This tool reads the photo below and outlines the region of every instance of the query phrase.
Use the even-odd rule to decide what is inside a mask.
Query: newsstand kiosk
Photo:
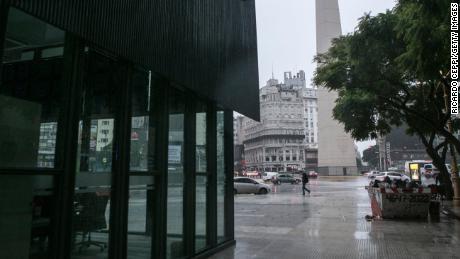
[[[410,178],[412,182],[416,182],[420,184],[421,182],[421,171],[420,164],[418,163],[409,163]]]

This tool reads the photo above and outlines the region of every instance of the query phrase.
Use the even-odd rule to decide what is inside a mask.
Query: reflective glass
[[[117,93],[125,84],[126,72],[123,65],[92,48],[88,48],[84,55],[82,84],[83,88],[83,94],[78,141],[77,171],[75,187],[73,225],[73,245],[72,258],[86,257],[97,258],[108,258],[108,245],[111,195],[112,161],[114,147],[115,113],[119,111]]]
[[[154,198],[154,180],[153,176],[131,176],[130,180],[128,208],[128,230],[127,259],[140,259],[142,258],[149,259],[151,255],[152,229],[153,216],[152,209]]]
[[[226,183],[224,156],[224,111],[218,111],[216,120],[217,126],[217,233],[218,241],[220,242],[225,240],[225,181]]]
[[[154,194],[154,175],[140,176],[134,174],[143,174],[146,172],[153,173],[154,170],[153,165],[154,137],[156,125],[153,120],[149,122],[150,102],[151,93],[150,88],[150,72],[136,69],[131,77],[132,101],[132,107],[130,161],[130,170],[128,212],[128,231],[127,258],[138,259],[151,257],[151,243],[152,245]]]
[[[52,229],[51,223],[54,212],[54,203],[53,176],[29,176],[7,175],[0,175],[0,258],[49,258],[49,242],[51,237]]]
[[[38,19],[14,8],[10,8],[7,25],[2,64],[0,88],[0,167],[16,167],[27,168],[46,167],[51,168],[55,166],[55,154],[58,116],[62,106],[63,50],[65,32]],[[56,52],[52,55],[43,55],[49,48],[58,48],[62,51]]]
[[[196,142],[195,146],[196,166],[196,174],[195,215],[195,250],[199,251],[207,247],[207,237],[206,235],[207,231],[207,183],[208,179],[207,172],[207,167],[206,163],[207,159],[206,146],[206,112],[196,112]],[[199,110],[205,110],[204,107],[200,107]]]
[[[141,171],[145,172],[149,170],[149,165],[151,172],[153,165],[153,155],[154,147],[149,147],[149,138],[151,138],[151,145],[153,142],[155,131],[155,127],[154,122],[149,122],[150,103],[151,93],[150,89],[151,81],[151,72],[140,70],[136,70],[133,74],[131,82],[132,84],[132,109],[131,132],[130,164],[130,171]]]
[[[184,161],[183,157],[184,145],[184,102],[182,96],[177,94],[171,97],[171,102],[169,114],[168,155],[168,179],[167,202],[167,258],[175,258],[182,257],[184,253],[183,242],[183,214],[184,168]]]

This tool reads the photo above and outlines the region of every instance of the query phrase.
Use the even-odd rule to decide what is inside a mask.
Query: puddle
[[[369,232],[356,231],[354,234],[354,238],[357,240],[369,239],[370,237]]]

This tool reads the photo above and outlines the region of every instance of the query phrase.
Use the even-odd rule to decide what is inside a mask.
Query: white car
[[[379,174],[381,173],[378,171],[369,171],[371,172],[367,173],[366,174],[369,179],[372,179]]]
[[[271,188],[269,185],[261,183],[258,182],[253,179],[246,177],[237,177],[235,178],[234,179],[234,194],[248,194],[252,193],[257,194],[266,194],[270,192],[271,192]]]
[[[402,173],[392,172],[382,172],[375,176],[374,180],[384,181],[387,176],[391,179],[389,180],[401,180],[405,182],[410,182],[410,177]]]
[[[273,179],[274,176],[275,178],[279,175],[278,174],[277,172],[264,172],[262,175],[262,179],[265,181],[269,181]]]

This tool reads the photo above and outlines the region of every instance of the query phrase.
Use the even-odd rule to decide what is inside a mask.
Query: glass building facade
[[[84,34],[50,23],[39,11],[34,15],[33,10],[41,10],[39,6],[15,5],[3,0],[0,6],[0,42],[3,42],[0,60],[0,258],[178,258],[205,257],[234,243],[233,195],[233,109],[175,80],[174,76],[159,73],[154,66],[145,65],[86,38]]]

